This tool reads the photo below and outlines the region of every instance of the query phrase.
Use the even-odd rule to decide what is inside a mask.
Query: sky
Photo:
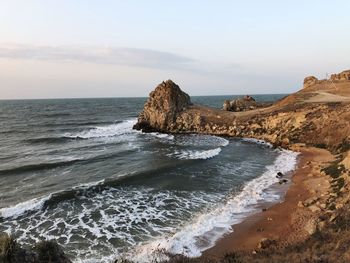
[[[186,0],[169,1],[165,0],[110,0],[0,0],[0,99],[59,98],[112,97],[130,97],[147,96],[154,87],[164,80],[171,79],[190,95],[262,94],[271,93],[291,93],[301,88],[304,77],[312,75],[322,79],[328,74],[350,69],[350,1],[346,0],[295,0],[291,1],[253,0],[242,1],[228,0]]]

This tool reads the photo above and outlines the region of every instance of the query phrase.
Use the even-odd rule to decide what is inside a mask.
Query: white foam
[[[193,160],[198,159],[207,159],[212,158],[216,156],[221,152],[221,148],[219,146],[218,148],[207,150],[199,151],[201,150],[189,150],[175,151],[174,155],[178,158],[181,159]]]
[[[174,139],[174,135],[164,133],[152,132],[153,133],[148,133],[151,135],[161,139],[173,140]]]
[[[136,248],[136,252],[129,257],[138,262],[149,262],[153,260],[164,260],[165,255],[162,251],[169,252],[175,254],[183,254],[190,257],[199,257],[203,251],[214,245],[216,241],[225,233],[232,231],[231,226],[242,221],[247,215],[257,211],[255,206],[259,201],[266,200],[272,200],[280,197],[274,194],[269,194],[265,191],[278,182],[276,175],[277,172],[287,173],[295,169],[297,162],[297,153],[285,150],[282,150],[280,154],[275,161],[273,165],[267,166],[267,171],[257,178],[245,184],[245,185],[240,193],[228,199],[226,203],[219,206],[207,213],[200,214],[188,224],[171,235],[166,236]]]
[[[263,140],[259,140],[254,138],[242,138],[242,141],[254,143],[266,146],[270,148],[274,147],[273,146],[272,144]]]
[[[46,201],[50,199],[52,195],[51,194],[46,196],[45,197],[32,199],[24,202],[19,203],[14,206],[0,209],[0,216],[4,218],[8,218],[11,217],[15,218],[25,213],[26,212],[34,210],[40,210],[43,206]]]
[[[225,147],[229,145],[229,140],[219,137],[217,138],[221,139],[222,144],[220,145],[223,147]]]
[[[224,147],[228,145],[230,141],[222,137],[210,135],[200,134],[193,134],[189,135],[185,134],[187,135],[180,135],[176,137],[176,143],[177,145],[188,146],[186,147],[192,146],[197,147],[197,146],[218,147]]]
[[[103,179],[98,181],[87,183],[83,183],[76,186],[71,189],[88,189],[88,188],[102,184],[105,182],[105,179]]]
[[[22,202],[10,207],[1,208],[0,211],[0,217],[6,218],[10,218],[11,217],[16,218],[22,215],[27,212],[41,210],[46,201],[48,201],[54,194],[58,194],[60,192],[56,192],[42,197],[36,198]],[[105,180],[104,179],[95,182],[85,183],[80,184],[74,187],[71,188],[73,189],[88,189],[88,188],[102,184]]]
[[[77,138],[88,139],[92,138],[111,137],[121,135],[133,132],[132,128],[135,123],[136,123],[137,119],[129,119],[131,120],[126,120],[120,123],[110,125],[106,126],[98,126],[92,129],[91,129],[74,134],[68,133],[64,135],[65,137],[70,138]]]
[[[190,212],[204,206],[209,202],[218,201],[219,196],[215,194],[209,194],[205,192],[179,192],[167,191],[155,192],[150,188],[137,189],[133,188],[110,188],[94,194],[86,192],[87,195],[78,195],[75,203],[70,200],[58,202],[56,209],[45,209],[16,220],[5,221],[2,227],[6,232],[18,234],[17,240],[25,244],[31,244],[41,238],[51,239],[55,238],[69,252],[75,255],[74,262],[82,262],[86,263],[97,262],[109,263],[122,252],[125,247],[116,247],[109,241],[118,239],[131,249],[142,241],[150,240],[154,236],[160,236],[165,233],[171,233],[177,230],[175,226],[180,225],[183,219],[188,217]],[[172,211],[168,210],[168,206],[178,207]],[[95,213],[100,214],[97,218]]]

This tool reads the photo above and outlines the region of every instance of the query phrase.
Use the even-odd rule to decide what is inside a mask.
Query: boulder
[[[304,79],[303,87],[306,88],[307,88],[314,85],[318,83],[319,80],[315,77],[313,76],[309,76]]]
[[[191,103],[189,95],[182,91],[177,84],[175,84],[172,80],[168,80],[158,85],[155,90],[151,92],[142,112],[139,116],[137,122],[133,128],[137,130],[141,130],[145,132],[162,131],[166,131],[175,121],[178,114],[186,109]]]
[[[23,249],[13,238],[8,235],[4,233],[0,235],[0,262],[9,263],[30,263],[39,263],[39,260],[37,254],[32,251],[28,249]]]
[[[227,111],[231,111],[236,112],[252,110],[261,107],[265,106],[264,105],[260,103],[257,103],[254,98],[248,95],[244,96],[244,97],[232,100],[231,101],[225,100],[223,106],[223,110]]]
[[[25,247],[18,244],[16,240],[4,233],[0,235],[0,262],[7,263],[41,263],[45,262],[58,263],[72,263],[65,254],[62,249],[57,243],[56,241],[43,241],[38,243],[33,247]]]
[[[262,250],[265,249],[272,247],[277,246],[278,242],[275,240],[266,238],[262,238],[259,243],[258,245],[258,249]]]
[[[230,101],[229,100],[225,100],[223,104],[223,110],[226,111],[230,111],[231,105],[230,106]]]
[[[289,181],[286,179],[281,179],[280,181],[279,179],[279,184],[283,185],[281,184],[285,184]]]
[[[276,178],[280,179],[281,178],[283,177],[283,173],[282,172],[278,172],[276,176]]]
[[[37,254],[40,261],[41,262],[64,263],[71,263],[71,262],[67,257],[64,252],[61,246],[59,246],[57,242],[53,240],[48,240],[50,241],[44,241],[37,243],[34,249]]]

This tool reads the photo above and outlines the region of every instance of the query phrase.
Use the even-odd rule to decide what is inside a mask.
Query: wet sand
[[[217,242],[215,246],[207,250],[203,253],[203,257],[210,258],[219,258],[228,252],[237,251],[253,251],[257,249],[258,245],[262,239],[266,238],[277,241],[280,245],[287,245],[302,241],[308,237],[311,231],[307,228],[309,221],[310,223],[317,214],[304,207],[300,204],[315,195],[321,198],[326,198],[330,184],[327,177],[320,171],[320,167],[333,160],[334,157],[327,151],[322,149],[294,146],[294,150],[301,152],[299,160],[298,166],[292,177],[292,183],[287,192],[284,201],[274,205],[259,213],[252,215],[240,223],[232,226],[233,232],[226,235]]]

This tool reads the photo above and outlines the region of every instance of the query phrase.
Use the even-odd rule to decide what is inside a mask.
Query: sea
[[[272,147],[264,141],[193,134],[184,135],[176,134],[144,133],[132,129],[147,98],[99,98],[92,99],[8,100],[0,101],[0,232],[9,233],[22,244],[31,245],[38,241],[56,239],[73,262],[113,262],[120,257],[140,262],[149,262],[154,259],[166,258],[168,254],[181,254],[191,257],[199,256],[225,234],[232,231],[231,226],[240,222],[248,216],[261,210],[261,203],[275,203],[283,200],[283,192],[278,191],[277,171],[287,174],[295,169],[297,162],[297,153]],[[236,96],[191,97],[194,103],[221,109],[223,100]],[[276,101],[285,95],[255,95],[258,101]]]

